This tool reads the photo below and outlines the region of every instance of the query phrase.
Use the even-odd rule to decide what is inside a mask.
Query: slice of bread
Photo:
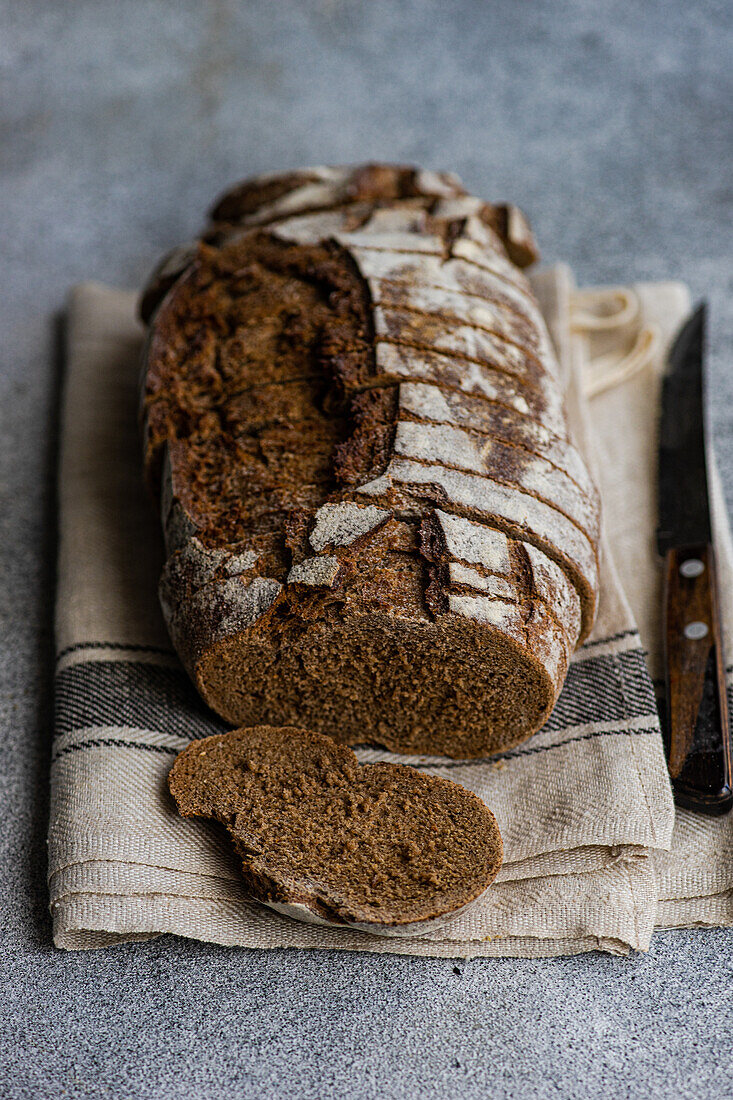
[[[169,775],[169,788],[183,816],[211,818],[225,825],[241,861],[245,880],[253,897],[280,912],[302,920],[390,935],[420,935],[445,923],[483,894],[496,876],[502,861],[502,841],[495,818],[477,796],[456,784],[406,766],[384,763],[360,765],[352,750],[321,734],[291,727],[257,726],[195,741],[178,756]]]

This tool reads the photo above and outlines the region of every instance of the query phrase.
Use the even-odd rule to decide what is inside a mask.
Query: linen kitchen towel
[[[221,943],[260,947],[324,947],[447,956],[564,954],[598,948],[616,953],[647,948],[655,923],[728,923],[733,917],[727,869],[715,854],[732,840],[728,821],[675,820],[652,685],[643,648],[650,650],[652,675],[657,675],[660,568],[654,554],[655,423],[663,350],[688,309],[686,290],[675,283],[575,296],[567,268],[539,274],[533,282],[565,368],[573,429],[600,481],[605,512],[600,613],[593,633],[575,656],[555,711],[544,729],[524,745],[481,762],[398,756],[371,747],[358,750],[361,760],[395,759],[456,780],[480,795],[497,816],[505,843],[505,863],[497,881],[476,907],[436,934],[399,941],[290,921],[247,900],[232,854],[205,824],[180,819],[167,793],[166,776],[175,755],[191,738],[221,731],[223,725],[199,700],[170,647],[158,608],[156,588],[163,557],[158,523],[142,488],[136,413],[141,338],[134,316],[135,295],[89,284],[76,288],[71,301],[60,471],[60,546],[57,613],[57,704],[49,836],[49,881],[55,943],[64,948],[88,948],[170,932]],[[733,603],[733,556],[725,522],[719,528],[725,608]],[[717,515],[724,516],[716,483]]]

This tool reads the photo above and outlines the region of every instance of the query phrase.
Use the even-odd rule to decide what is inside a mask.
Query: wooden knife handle
[[[666,559],[665,612],[664,634],[665,648],[668,763],[676,802],[686,808],[713,815],[727,813],[733,806],[729,721],[725,677],[725,668],[713,546],[706,544],[668,551]]]

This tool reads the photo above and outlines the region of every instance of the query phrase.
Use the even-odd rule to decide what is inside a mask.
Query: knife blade
[[[730,735],[721,622],[708,493],[705,417],[704,352],[707,309],[703,302],[680,329],[669,354],[662,388],[658,484],[658,551],[666,560],[663,619],[666,713],[665,717],[668,766],[676,802],[685,808],[712,815],[727,813],[733,806]]]

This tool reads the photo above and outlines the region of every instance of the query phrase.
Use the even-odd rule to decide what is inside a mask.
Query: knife
[[[667,757],[675,801],[682,807],[711,815],[727,813],[733,806],[730,736],[721,623],[709,504],[705,439],[704,381],[703,363],[707,305],[701,304],[681,329],[669,353],[662,391],[659,460],[659,527],[657,533],[658,552],[665,558],[664,637]]]

